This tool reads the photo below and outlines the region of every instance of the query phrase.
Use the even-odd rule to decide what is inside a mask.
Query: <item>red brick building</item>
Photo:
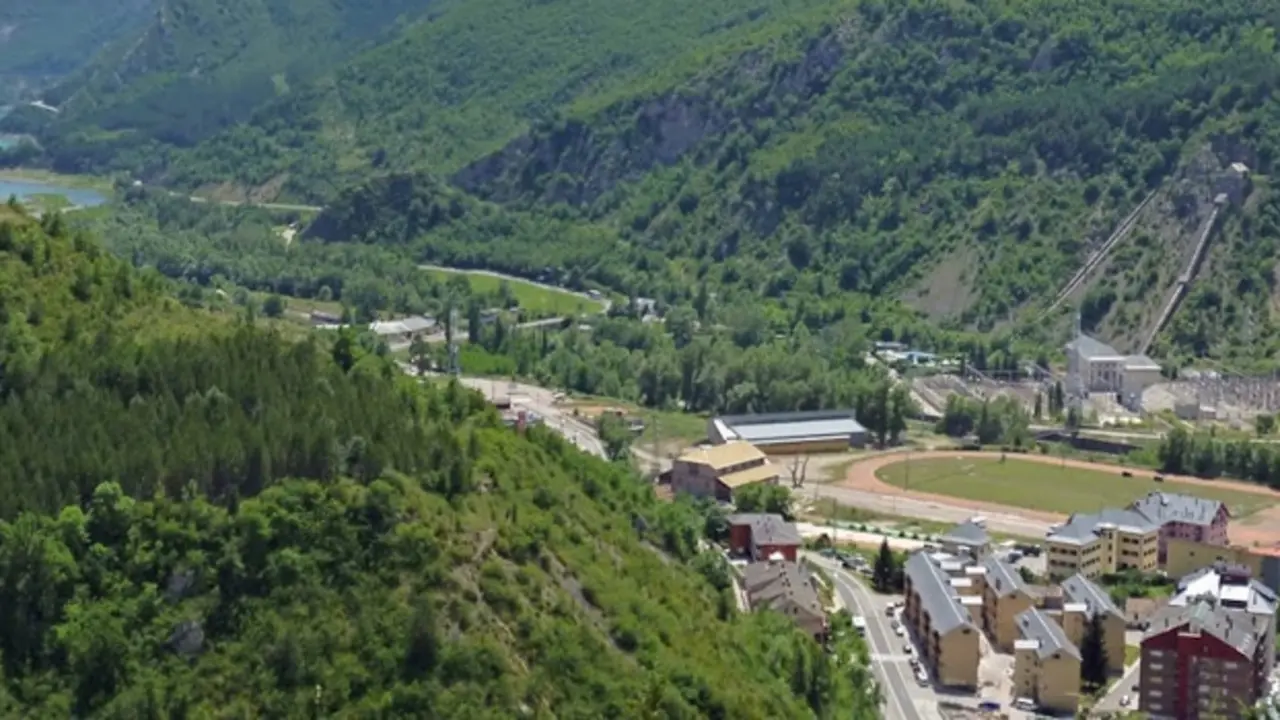
[[[786,521],[779,514],[734,514],[729,517],[729,541],[731,553],[748,556],[753,560],[762,561],[767,560],[776,553],[781,555],[784,559],[792,562],[796,561],[798,551],[802,544],[800,536],[794,524]]]

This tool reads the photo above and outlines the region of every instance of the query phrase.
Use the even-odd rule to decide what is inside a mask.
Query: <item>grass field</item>
[[[894,463],[877,471],[878,477],[886,483],[911,490],[1056,513],[1094,512],[1104,507],[1121,507],[1152,491],[1174,492],[1217,500],[1226,503],[1235,517],[1240,518],[1274,504],[1268,496],[1227,489],[1185,484],[1159,483],[1152,480],[1150,471],[1134,471],[1137,477],[1126,478],[1110,473],[1029,461],[971,458],[933,459]]]
[[[472,292],[479,294],[496,294],[504,281],[508,284],[520,307],[527,311],[545,315],[559,316],[596,313],[603,309],[602,303],[578,296],[568,291],[558,290],[515,279],[505,279],[486,274],[433,268],[422,270],[440,282],[446,282],[455,275],[463,275],[468,278]]]

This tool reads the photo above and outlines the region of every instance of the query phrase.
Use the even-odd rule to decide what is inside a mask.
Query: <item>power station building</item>
[[[1149,387],[1161,381],[1161,366],[1146,355],[1124,355],[1109,345],[1081,333],[1065,347],[1068,359],[1068,376],[1077,387],[1067,389],[1081,393],[1111,393],[1118,394],[1123,405],[1131,410],[1140,410],[1143,392]]]
[[[718,445],[741,441],[747,442],[769,455],[795,455],[828,452],[839,452],[866,445],[869,435],[868,431],[855,420],[854,410],[825,410],[712,417],[709,421],[707,436],[711,443]]]

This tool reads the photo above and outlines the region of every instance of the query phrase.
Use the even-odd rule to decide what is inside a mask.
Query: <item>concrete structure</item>
[[[1153,492],[1131,504],[1131,509],[1141,514],[1159,526],[1158,562],[1162,565],[1167,561],[1167,540],[1174,538],[1225,547],[1228,543],[1228,522],[1231,514],[1225,504],[1218,501],[1173,493]]]
[[[795,524],[785,521],[781,515],[748,513],[731,515],[728,519],[730,535],[730,549],[733,553],[747,556],[756,561],[766,560],[776,554],[793,563],[797,560],[797,553],[803,542]]]
[[[1229,610],[1211,601],[1196,600],[1186,605],[1172,605],[1157,613],[1142,641],[1138,708],[1152,718],[1194,719],[1199,718],[1240,718],[1265,694],[1274,662],[1274,646],[1269,640],[1274,634],[1274,602],[1270,613],[1260,614]]]
[[[1248,568],[1252,578],[1273,591],[1280,591],[1280,558],[1274,549],[1251,548],[1243,546],[1225,546],[1171,537],[1167,542],[1168,552],[1163,567],[1170,577],[1182,577],[1219,562]]]
[[[1119,393],[1123,405],[1131,410],[1139,410],[1143,393],[1146,388],[1161,381],[1161,367],[1146,355],[1124,355],[1109,345],[1080,332],[1065,348],[1068,358],[1068,375],[1079,383],[1081,392]]]
[[[763,562],[752,563],[743,568],[743,583],[750,607],[753,611],[769,608],[790,618],[801,628],[820,642],[825,641],[829,629],[827,616],[817,592],[816,579],[801,565],[777,558]]]
[[[1131,510],[1105,509],[1095,514],[1073,514],[1067,522],[1046,536],[1047,571],[1050,577],[1055,579],[1078,573],[1091,577],[1132,569],[1151,573],[1158,568],[1158,551],[1159,527],[1140,513]]]
[[[1014,642],[1015,665],[1013,678],[1015,696],[1033,699],[1042,711],[1074,714],[1077,708],[1080,691],[1080,677],[1081,655],[1077,646],[1069,639],[1061,626],[1046,614],[1035,608],[1030,608],[1017,615],[1014,621],[1020,637]]]
[[[403,318],[387,321],[375,321],[369,325],[369,330],[380,337],[390,340],[396,340],[409,341],[413,339],[430,333],[437,326],[434,319],[422,316],[409,316]]]
[[[983,589],[982,626],[993,646],[1004,652],[1014,651],[1015,642],[1021,635],[1015,620],[1019,615],[1036,605],[1037,601],[1017,570],[992,555],[982,559],[984,585]]]
[[[671,484],[673,493],[687,493],[694,496],[713,498],[725,502],[731,502],[734,490],[753,483],[777,484],[780,474],[779,470],[757,447],[745,442],[732,442],[722,445],[692,448],[676,459],[671,468]]]
[[[739,441],[749,442],[771,455],[838,452],[865,445],[870,434],[855,419],[853,410],[827,410],[819,411],[712,417],[708,422],[708,438],[714,445]]]
[[[1060,594],[1046,600],[1046,609],[1054,609],[1061,625],[1068,638],[1078,647],[1082,644],[1086,629],[1095,616],[1101,616],[1103,645],[1107,658],[1108,672],[1120,673],[1124,669],[1126,620],[1122,610],[1116,606],[1107,592],[1082,575],[1078,574],[1061,581]]]
[[[921,663],[941,686],[971,689],[978,687],[979,632],[952,581],[936,559],[925,552],[916,552],[909,557],[904,567],[905,585],[905,601],[902,620],[917,639]]]
[[[990,551],[990,537],[985,528],[971,521],[967,521],[952,528],[939,538],[939,542],[945,551],[952,554],[967,554],[974,558],[982,557]]]

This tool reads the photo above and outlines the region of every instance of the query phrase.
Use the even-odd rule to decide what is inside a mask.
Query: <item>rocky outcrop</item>
[[[832,75],[846,59],[848,51],[844,34],[832,31],[810,42],[800,59],[774,66],[758,51],[741,55],[727,71],[697,80],[689,87],[611,108],[589,120],[573,119],[533,131],[508,144],[505,148],[459,171],[451,178],[455,185],[475,195],[501,203],[538,202],[588,206],[621,183],[637,180],[656,167],[672,165],[690,156],[703,163],[714,157],[710,149],[735,128],[749,130],[761,119],[777,115],[776,98],[789,97],[805,104],[825,91]],[[735,105],[724,104],[719,97],[739,98]]]

